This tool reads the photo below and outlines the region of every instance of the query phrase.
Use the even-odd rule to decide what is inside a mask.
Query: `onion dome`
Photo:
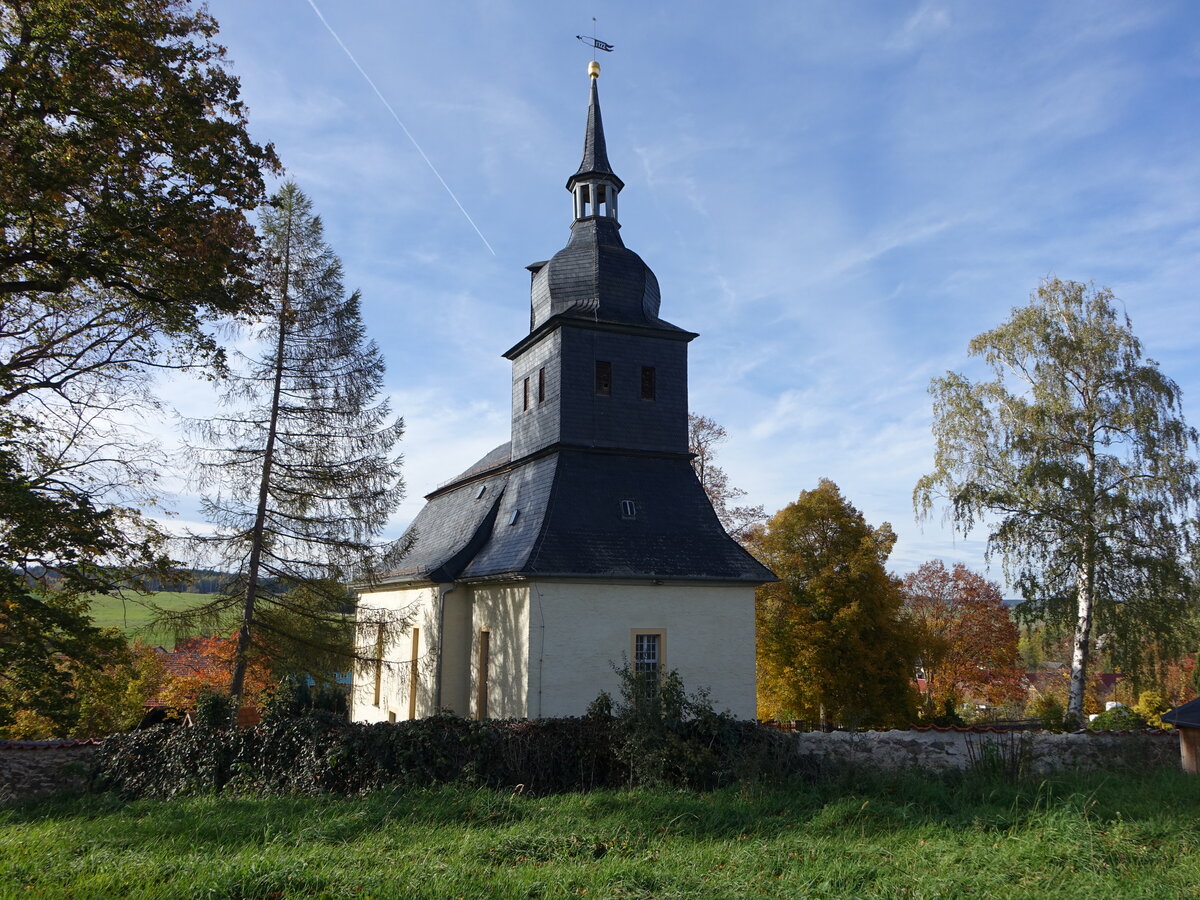
[[[680,330],[659,318],[660,290],[656,276],[637,254],[625,247],[619,234],[620,225],[617,215],[617,197],[624,186],[608,160],[597,86],[598,65],[589,68],[590,90],[583,156],[579,168],[565,183],[573,198],[574,214],[569,243],[550,260],[528,266],[533,275],[531,290],[531,333],[553,317],[563,315],[599,321]]]

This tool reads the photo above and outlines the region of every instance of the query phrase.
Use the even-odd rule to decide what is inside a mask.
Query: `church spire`
[[[614,173],[608,160],[597,86],[600,69],[599,65],[594,59],[589,65],[590,93],[583,156],[579,169],[568,179],[566,187],[574,196],[575,221],[600,216],[617,220],[617,195],[624,185],[620,178]]]

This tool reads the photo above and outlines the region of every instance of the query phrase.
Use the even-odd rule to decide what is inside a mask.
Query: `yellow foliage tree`
[[[760,587],[756,607],[758,683],[758,713],[761,718],[821,719],[852,727],[907,725],[915,719],[914,642],[912,629],[900,616],[903,598],[897,581],[883,568],[896,538],[887,522],[874,529],[842,495],[834,483],[824,478],[816,489],[800,493],[798,500],[776,513],[750,543],[751,550],[781,578],[779,582]]]

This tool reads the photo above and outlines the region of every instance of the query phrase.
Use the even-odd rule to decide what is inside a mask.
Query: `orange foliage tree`
[[[160,696],[163,705],[177,709],[191,709],[195,707],[197,699],[204,692],[227,694],[236,654],[237,642],[236,635],[193,638],[178,646],[168,666],[169,674],[166,686]],[[242,696],[242,705],[257,705],[274,683],[269,665],[262,657],[250,660],[246,671],[244,692]]]
[[[1018,649],[1019,631],[1003,601],[999,586],[959,562],[949,571],[941,560],[931,560],[903,579],[905,617],[915,626],[926,682],[926,699],[939,708],[947,699],[955,705],[967,700],[995,705],[1019,700],[1023,695],[1021,658]]]

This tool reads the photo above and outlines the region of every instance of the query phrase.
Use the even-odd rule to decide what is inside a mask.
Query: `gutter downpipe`
[[[533,588],[537,598],[540,623],[540,634],[538,666],[537,699],[537,719],[542,718],[542,694],[544,659],[545,631],[545,624],[542,594],[538,583],[533,581]]]

